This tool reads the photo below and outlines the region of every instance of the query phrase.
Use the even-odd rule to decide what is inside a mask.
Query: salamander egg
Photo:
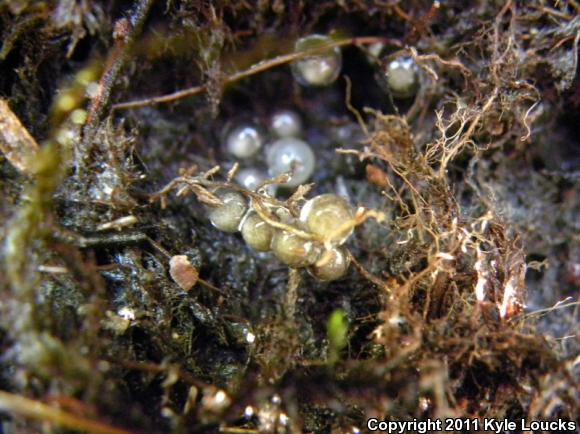
[[[281,138],[284,137],[297,137],[301,135],[302,129],[302,123],[298,114],[290,110],[280,110],[271,117],[270,124],[270,129],[274,135]]]
[[[326,239],[329,238],[332,242],[340,244],[344,243],[354,230],[352,226],[344,228],[345,224],[352,220],[354,216],[351,208],[343,198],[333,194],[322,194],[307,201],[303,207],[300,214],[300,219],[309,231]]]
[[[417,66],[411,58],[407,57],[399,57],[388,63],[385,74],[386,78],[386,83],[393,96],[396,98],[411,98],[415,93],[418,86],[418,79]]]
[[[308,271],[316,278],[321,281],[333,281],[342,278],[348,270],[350,263],[350,259],[344,248],[335,248],[322,254],[319,261],[308,268]]]
[[[257,187],[268,178],[267,174],[263,171],[259,169],[255,168],[245,168],[238,171],[235,176],[235,179],[238,184],[251,191],[256,191]],[[276,193],[276,185],[270,184],[265,187],[266,192],[271,196],[274,196]]]
[[[276,231],[272,240],[271,248],[275,256],[283,263],[293,268],[299,268],[314,264],[318,260],[320,253],[320,247],[310,240],[304,239],[292,233],[285,231]]]
[[[246,168],[240,170],[236,172],[235,178],[236,182],[247,189],[253,191],[257,188],[259,184],[267,178],[265,173],[255,168]]]
[[[226,190],[218,190],[215,194],[223,203],[223,205],[213,207],[209,207],[208,215],[211,222],[216,228],[224,232],[233,233],[237,231],[244,215],[246,212],[248,207],[247,202],[244,196],[234,191]]]
[[[241,231],[242,236],[246,243],[254,250],[262,252],[269,251],[273,237],[276,229],[266,223],[256,212],[251,212],[244,220],[242,224]]]
[[[241,125],[233,129],[227,134],[226,141],[226,145],[228,152],[238,158],[244,159],[252,156],[263,146],[264,138],[260,131],[254,126],[249,124],[247,125]]]
[[[285,185],[289,187],[295,187],[305,182],[310,178],[314,171],[315,163],[315,156],[310,146],[304,141],[294,138],[287,137],[280,139],[273,143],[267,154],[267,160],[270,172],[272,176],[277,176],[289,172],[293,169],[293,174],[290,179]]]
[[[339,47],[334,47],[293,62],[291,66],[294,78],[303,86],[326,86],[331,84],[338,78],[342,64],[342,55]],[[296,52],[313,49],[332,43],[332,39],[324,35],[314,34],[297,40],[295,47]]]

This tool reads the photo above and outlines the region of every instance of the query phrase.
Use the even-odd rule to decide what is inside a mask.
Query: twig
[[[439,1],[435,0],[432,4],[430,8],[419,20],[412,22],[412,28],[409,34],[405,39],[411,42],[416,40],[419,36],[422,31],[426,28],[429,21],[433,18],[440,8],[441,5]]]
[[[227,77],[223,81],[223,85],[227,85],[262,72],[275,67],[280,66],[305,57],[310,56],[335,47],[339,47],[351,45],[367,45],[379,42],[388,43],[395,46],[402,46],[398,41],[379,37],[370,36],[368,37],[356,37],[334,42],[304,51],[290,53],[256,63],[247,69],[233,74]],[[209,90],[207,84],[192,87],[169,94],[138,100],[120,103],[113,105],[113,110],[122,110],[139,108],[157,104],[174,102],[187,97],[204,93]]]
[[[552,8],[545,6],[543,6],[539,9],[543,12],[568,21],[572,20],[573,17],[567,14]]]
[[[139,0],[133,14],[129,20],[125,18],[119,20],[115,23],[114,36],[115,42],[107,63],[105,67],[105,71],[99,82],[96,95],[92,100],[88,112],[88,116],[84,131],[85,138],[84,139],[85,146],[91,142],[101,118],[109,101],[113,85],[126,62],[129,53],[134,45],[137,35],[140,34],[146,18],[154,0]]]
[[[3,391],[0,391],[0,409],[4,411],[28,418],[35,419],[45,423],[49,422],[60,426],[69,428],[74,430],[96,434],[130,434],[130,432],[119,428],[71,414],[57,408],[54,408],[41,402]]]
[[[444,178],[448,164],[460,151],[465,143],[470,139],[483,115],[490,109],[498,94],[498,90],[496,87],[492,94],[477,114],[470,123],[466,131],[459,140],[447,154],[443,158],[439,170],[439,178]]]
[[[178,365],[158,364],[153,363],[110,359],[109,362],[117,364],[126,369],[135,370],[157,374],[163,374],[168,375],[168,370],[173,369],[179,378],[190,385],[200,388],[212,387],[209,384],[195,378],[188,372],[184,370]]]
[[[12,165],[22,173],[29,175],[33,174],[33,159],[37,154],[39,148],[38,144],[11,109],[5,100],[0,97],[0,151]]]
[[[259,432],[258,430],[254,429],[250,429],[234,427],[220,427],[219,429],[220,433],[244,434],[258,434]]]
[[[369,132],[367,127],[360,113],[351,103],[351,99],[352,83],[349,77],[345,75],[344,78],[346,83],[345,100],[345,104],[347,108],[355,117],[365,136],[369,137]]]
[[[580,306],[580,301],[569,301],[573,297],[568,297],[567,299],[560,301],[556,303],[552,306],[548,308],[541,309],[531,312],[526,315],[526,318],[539,317],[543,316],[546,314],[562,309],[574,306]]]
[[[448,68],[453,69],[457,69],[462,73],[465,78],[471,76],[471,71],[466,67],[458,60],[445,60],[436,54],[429,54],[419,55],[417,51],[413,46],[409,49],[412,59],[420,66],[436,81],[438,80],[438,75],[432,69],[425,65],[423,65],[423,62],[432,61],[436,62]]]
[[[365,278],[373,284],[380,288],[384,290],[386,294],[391,294],[391,289],[387,284],[387,283],[382,280],[365,269],[363,265],[356,260],[353,255],[349,253],[349,257],[350,261],[359,273]]]

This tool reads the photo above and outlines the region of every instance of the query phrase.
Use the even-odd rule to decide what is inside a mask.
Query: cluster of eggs
[[[209,208],[209,220],[219,230],[230,233],[240,231],[245,242],[253,249],[260,252],[271,252],[282,262],[292,268],[306,268],[313,276],[322,281],[332,281],[345,276],[349,266],[348,252],[341,246],[346,242],[353,230],[352,222],[354,217],[352,209],[343,198],[333,194],[322,194],[307,201],[301,209],[299,217],[295,217],[285,208],[278,206],[268,210],[270,219],[281,223],[282,228],[276,227],[261,217],[242,194],[234,190],[220,189],[215,194],[222,201],[221,205]]]
[[[298,114],[290,110],[282,110],[275,113],[270,120],[269,130],[275,140],[271,143],[266,145],[266,136],[260,127],[249,123],[240,125],[230,130],[226,137],[226,148],[229,154],[244,162],[249,161],[255,163],[257,152],[265,146],[267,147],[266,156],[266,162],[268,166],[268,173],[255,167],[245,167],[237,172],[236,181],[241,185],[250,190],[255,190],[265,179],[288,173],[292,174],[284,185],[291,188],[304,183],[311,177],[315,167],[315,156],[309,144],[300,138],[302,131],[302,123]]]
[[[267,146],[266,159],[269,174],[255,167],[242,168],[238,172],[236,178],[238,183],[248,189],[253,190],[269,176],[274,177],[286,173],[291,173],[290,178],[284,183],[285,187],[292,188],[304,183],[312,176],[315,168],[315,156],[309,144],[300,138],[302,131],[302,123],[298,114],[290,110],[280,110],[271,117],[268,130],[275,140]],[[339,75],[342,64],[342,56],[340,50],[336,48],[325,49],[319,53],[296,60],[292,65],[292,72],[297,82],[305,86],[327,86],[334,82]],[[265,146],[266,136],[260,127],[250,123],[246,123],[231,129],[226,136],[226,148],[229,154],[240,160],[245,161],[253,159],[260,149]],[[316,48],[331,42],[330,38],[322,35],[311,35],[297,40],[295,48],[297,52]],[[269,192],[273,192],[274,188],[270,187]]]
[[[349,265],[349,255],[342,245],[352,233],[353,212],[344,199],[332,194],[324,194],[307,201],[301,209],[299,217],[294,217],[286,208],[271,209],[271,218],[281,223],[281,227],[264,220],[243,195],[235,190],[221,189],[215,193],[223,204],[209,209],[209,218],[213,225],[220,230],[231,233],[240,231],[244,240],[252,249],[262,252],[271,251],[280,261],[293,268],[307,268],[312,275],[323,281],[337,280],[347,272]],[[268,128],[272,142],[266,145],[267,135],[260,126],[250,123],[242,124],[230,129],[225,136],[225,146],[228,153],[242,162],[242,168],[236,172],[236,181],[248,190],[255,191],[268,179],[284,174],[290,174],[283,186],[293,188],[307,182],[315,170],[315,155],[309,144],[302,139],[302,123],[298,114],[290,110],[280,110],[271,117]],[[342,55],[340,49],[332,44],[332,40],[327,36],[315,34],[297,40],[295,47],[296,52],[313,51],[294,61],[291,66],[293,76],[300,85],[316,87],[328,86],[338,79],[342,65]],[[411,58],[397,57],[386,64],[382,78],[394,98],[407,98],[415,94],[418,82],[417,68]],[[254,164],[261,159],[255,157],[264,146],[266,150],[265,160],[268,167],[268,173],[255,167],[247,167],[248,162]],[[270,195],[275,194],[274,186],[269,185],[259,193]],[[297,231],[281,229],[292,227]]]
[[[290,110],[280,110],[271,117],[268,130],[275,141],[266,145],[267,138],[263,128],[251,123],[241,124],[229,130],[226,136],[226,148],[229,154],[243,162],[254,161],[259,150],[266,146],[266,160],[269,173],[256,167],[244,167],[238,171],[236,179],[239,184],[253,191],[270,176],[275,177],[284,173],[293,174],[283,186],[292,188],[304,183],[312,176],[315,168],[315,155],[308,143],[301,139],[302,131],[302,123],[298,114]],[[316,87],[330,86],[338,78],[342,65],[342,55],[339,47],[326,48],[333,42],[328,36],[314,34],[297,40],[295,47],[296,52],[321,49],[294,61],[291,66],[293,76],[300,85]],[[399,56],[389,61],[384,68],[381,79],[395,98],[409,98],[415,94],[418,84],[417,67],[411,58]],[[382,45],[370,52],[377,61],[381,53]],[[274,187],[270,185],[269,192],[273,193]]]
[[[321,48],[321,51],[313,55],[309,55],[292,63],[292,72],[296,81],[303,86],[328,86],[338,79],[342,65],[342,55],[339,47],[323,48],[332,43],[332,39],[323,35],[315,34],[297,40],[294,51],[299,52]],[[407,99],[413,97],[417,91],[419,84],[419,76],[417,66],[412,58],[404,55],[386,56],[387,61],[382,59],[385,46],[381,43],[375,43],[368,52],[370,62],[382,65],[379,80],[388,90],[395,99]]]

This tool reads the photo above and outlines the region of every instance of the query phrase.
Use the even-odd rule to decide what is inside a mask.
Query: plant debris
[[[182,432],[265,433],[355,433],[367,429],[368,420],[403,422],[457,418],[461,421],[510,420],[578,422],[580,381],[578,200],[580,95],[577,84],[580,7],[576,1],[458,1],[218,2],[137,0],[130,6],[122,2],[8,0],[0,5],[0,242],[0,434],[70,430],[93,433]],[[281,263],[271,254],[250,250],[240,234],[217,231],[208,218],[207,207],[223,205],[218,189],[236,191],[266,224],[331,249],[334,233],[321,238],[295,223],[306,200],[328,192],[346,199],[354,215],[336,233],[354,231],[342,247],[351,266],[345,277],[328,283]],[[253,190],[235,183],[237,169],[263,165],[267,158],[259,152],[248,161],[234,161],[223,145],[224,131],[241,120],[264,126],[280,108],[296,111],[305,125],[302,139],[315,149],[316,169],[308,184],[287,188],[294,170],[263,181]],[[293,79],[291,64],[332,48],[342,50],[340,79],[324,88],[303,87]],[[401,58],[417,80],[402,94],[389,89],[389,64]],[[329,35],[327,45],[294,52],[295,41],[311,34]],[[330,261],[323,253],[316,265]]]

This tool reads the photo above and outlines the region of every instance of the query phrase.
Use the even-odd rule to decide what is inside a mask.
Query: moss
[[[343,311],[339,309],[332,312],[327,322],[327,334],[329,342],[329,355],[328,357],[329,363],[334,364],[338,360],[340,352],[347,344],[347,340],[348,324]]]

